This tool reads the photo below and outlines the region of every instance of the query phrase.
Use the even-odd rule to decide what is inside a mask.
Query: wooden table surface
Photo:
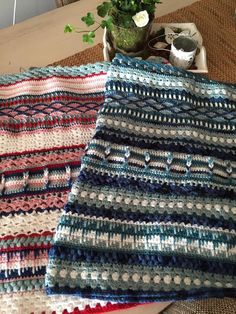
[[[83,27],[83,23],[79,19],[89,11],[95,12],[98,4],[102,2],[101,0],[80,0],[80,1],[58,9],[54,10],[42,15],[35,17],[10,27],[0,30],[0,74],[20,72],[30,67],[37,66],[45,66],[59,60],[63,59],[89,47],[88,44],[82,42],[80,34],[63,34],[64,25],[68,23]],[[197,1],[198,0],[162,0],[162,4],[157,6],[157,16],[161,16],[182,7]],[[100,28],[96,37],[95,44],[102,42],[102,30]]]
[[[88,44],[82,43],[81,36],[77,34],[63,34],[64,25],[68,23],[83,26],[79,18],[89,11],[95,12],[97,5],[102,0],[79,0],[81,1],[49,12],[25,21],[14,26],[0,30],[0,74],[15,73],[23,71],[32,66],[44,66],[72,55],[87,48]],[[172,302],[161,302],[149,304],[126,310],[112,312],[115,314],[119,313],[126,314],[157,314]],[[198,0],[162,0],[163,4],[157,7],[157,16],[161,16],[169,13],[179,8],[197,1]],[[102,41],[102,30],[98,31],[94,45]]]

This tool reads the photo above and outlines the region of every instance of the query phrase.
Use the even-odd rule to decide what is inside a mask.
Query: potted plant
[[[97,15],[101,18],[98,22],[92,13],[88,11],[87,15],[82,17],[81,19],[90,29],[86,31],[85,30],[81,30],[69,24],[66,25],[64,30],[66,33],[76,31],[74,32],[83,33],[83,41],[93,45],[96,31],[100,28],[106,28],[110,39],[116,50],[127,52],[136,52],[141,50],[145,46],[151,29],[151,25],[154,18],[155,10],[155,5],[161,1],[159,0],[111,0],[107,2],[104,2],[97,7]]]

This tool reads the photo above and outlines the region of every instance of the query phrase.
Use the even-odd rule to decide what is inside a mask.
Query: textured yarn
[[[97,112],[104,100],[104,92],[107,64],[106,63],[70,68],[55,68],[37,69],[21,74],[0,77],[0,313],[25,313],[61,313],[65,310],[72,312],[75,308],[75,313],[98,313],[116,309],[118,307],[103,301],[61,296],[48,297],[44,290],[45,272],[48,259],[48,251],[51,246],[54,232],[72,184],[79,174],[80,159],[86,145],[94,130]]]
[[[174,302],[166,309],[161,313],[164,314],[235,314],[236,312],[236,299],[230,298],[211,298],[207,299],[191,301],[182,301]]]
[[[118,55],[113,61],[109,69],[106,85],[105,105],[100,109],[96,125],[96,130],[83,158],[77,182],[73,184],[65,210],[61,217],[56,233],[53,247],[50,252],[46,278],[47,294],[71,294],[89,298],[95,298],[123,302],[145,302],[165,300],[180,300],[210,297],[236,297],[236,291],[236,149],[236,86],[219,83],[167,66],[141,61]]]

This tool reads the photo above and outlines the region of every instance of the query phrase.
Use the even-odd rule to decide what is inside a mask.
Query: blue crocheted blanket
[[[121,302],[142,302],[230,296],[236,298],[236,97],[236,86],[215,82],[178,69],[117,55],[110,66],[106,86],[106,100],[98,115],[95,134],[88,146],[83,160],[79,177],[72,189],[66,207],[58,225],[53,248],[50,253],[46,284],[48,294],[74,294],[84,297],[103,299]]]

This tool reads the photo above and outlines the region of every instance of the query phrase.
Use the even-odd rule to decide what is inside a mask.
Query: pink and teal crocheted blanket
[[[57,228],[54,245],[51,249],[46,279],[47,294],[65,294],[88,298],[94,298],[119,302],[145,302],[165,300],[180,300],[210,297],[236,297],[236,94],[236,85],[229,85],[212,81],[175,68],[138,60],[118,55],[109,67],[106,85],[105,102],[99,112],[96,124],[96,129],[84,155],[77,180],[72,187],[68,201]]]
[[[13,313],[98,313],[131,306],[141,302],[209,297],[236,296],[236,230],[235,226],[236,206],[236,138],[236,86],[218,83],[169,67],[127,58],[118,55],[111,64],[101,63],[81,67],[36,69],[23,74],[0,77],[0,284],[0,312]],[[45,294],[45,275],[47,266],[46,290],[50,297]]]
[[[103,300],[81,298],[70,296],[56,296],[48,297],[45,292],[44,286],[46,267],[48,260],[48,252],[51,246],[54,233],[60,216],[73,182],[77,180],[79,173],[81,158],[85,146],[90,139],[94,131],[97,112],[104,100],[104,88],[108,64],[99,64],[70,68],[53,68],[37,69],[21,74],[0,77],[0,313],[22,313],[26,314],[35,313],[65,313],[72,312],[77,314],[98,313],[126,307],[125,305],[114,305]]]

